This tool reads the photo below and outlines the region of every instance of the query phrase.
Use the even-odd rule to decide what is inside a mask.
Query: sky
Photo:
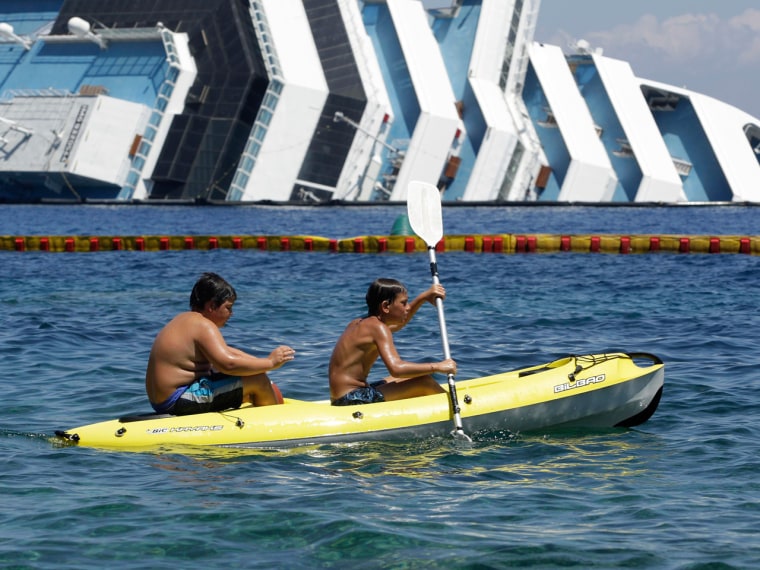
[[[572,51],[571,47],[578,39],[585,39],[594,48],[602,48],[605,56],[627,61],[637,77],[663,82],[711,96],[760,118],[760,0],[542,0],[534,40],[559,46],[567,53]]]

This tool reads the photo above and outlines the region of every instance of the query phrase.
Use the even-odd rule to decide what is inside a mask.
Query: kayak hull
[[[183,446],[219,446],[280,448],[314,444],[378,440],[387,441],[415,439],[450,434],[453,426],[450,398],[447,393],[398,401],[352,406],[331,406],[328,400],[308,401],[285,398],[284,405],[260,407],[244,406],[238,409],[185,416],[146,414],[124,417],[56,432],[57,441],[92,447],[114,449]],[[664,365],[657,357],[647,354],[610,353],[567,357],[543,365],[457,382],[457,392],[465,431],[470,435],[486,431],[520,433],[554,429],[631,427],[647,420],[657,408],[664,383]]]

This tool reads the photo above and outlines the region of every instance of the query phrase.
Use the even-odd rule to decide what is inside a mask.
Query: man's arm
[[[287,346],[280,346],[273,350],[267,358],[256,357],[236,348],[228,346],[219,329],[211,322],[205,323],[201,322],[196,340],[199,348],[216,370],[230,375],[243,376],[253,375],[269,371],[278,368],[288,361],[293,360],[295,351]]]
[[[380,356],[391,375],[397,378],[411,378],[437,372],[445,374],[456,374],[456,363],[450,359],[438,362],[424,363],[414,363],[402,360],[399,355],[393,341],[392,332],[388,326],[378,321],[373,328],[373,338]]]

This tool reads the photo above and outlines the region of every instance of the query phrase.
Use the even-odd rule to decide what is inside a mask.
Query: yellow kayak
[[[139,414],[55,432],[57,442],[109,449],[131,449],[182,446],[217,446],[279,448],[314,444],[376,440],[399,440],[449,434],[452,429],[452,410],[448,393],[395,401],[352,406],[331,406],[329,400],[307,401],[286,398],[283,405],[260,407],[245,406],[236,409],[185,416]],[[457,382],[456,387],[464,430],[472,437],[480,432],[500,430],[517,433],[566,428],[592,428],[631,427],[645,422],[657,409],[664,382],[664,363],[655,356],[643,353],[612,353],[565,357],[543,365]]]

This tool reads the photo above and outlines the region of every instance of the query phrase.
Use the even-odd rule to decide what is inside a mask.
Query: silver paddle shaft
[[[450,359],[451,357],[443,304],[443,299],[436,296],[435,303],[438,313],[440,331],[444,355],[444,359]],[[440,282],[437,267],[437,263],[434,248],[429,248],[430,265],[433,283],[439,286]]]
[[[450,399],[455,427],[454,435],[461,438],[469,440],[470,438],[464,433],[460,413],[460,408],[456,392],[456,388],[454,374],[448,373],[447,378],[450,394]],[[443,300],[438,296],[435,303],[438,313],[440,330],[443,350],[445,359],[451,358],[443,305]],[[437,268],[436,256],[434,247],[428,247],[433,284],[440,284]]]

